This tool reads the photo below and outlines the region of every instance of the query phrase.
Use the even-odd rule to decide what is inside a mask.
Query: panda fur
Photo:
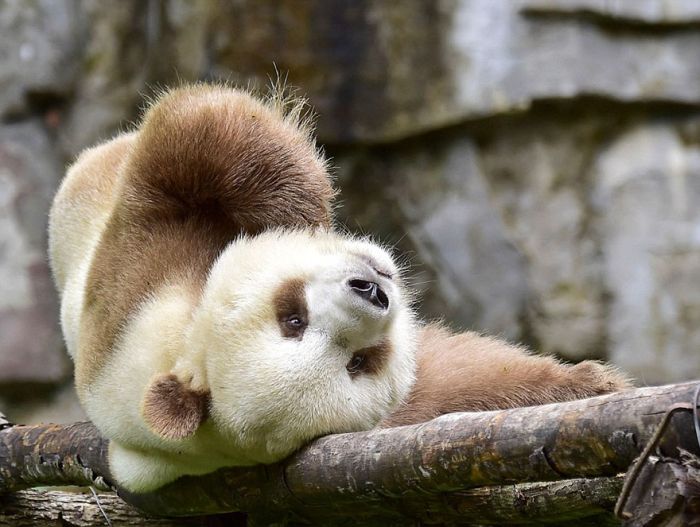
[[[265,100],[228,86],[200,84],[166,91],[151,104],[138,128],[83,152],[69,169],[53,203],[49,224],[49,251],[54,278],[61,297],[61,325],[69,354],[74,359],[77,393],[89,417],[109,441],[110,470],[117,483],[133,492],[147,492],[186,474],[203,474],[221,467],[279,461],[312,439],[324,434],[417,423],[447,412],[504,408],[580,398],[625,388],[628,381],[611,367],[588,361],[573,367],[502,341],[470,332],[454,334],[439,325],[419,323],[411,308],[411,295],[390,252],[374,242],[337,233],[332,229],[332,187],[326,162],[317,147],[300,103],[274,94]]]

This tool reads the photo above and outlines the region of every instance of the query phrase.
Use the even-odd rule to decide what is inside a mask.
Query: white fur
[[[327,232],[273,231],[233,241],[211,269],[201,301],[195,305],[187,288],[168,283],[133,312],[98,379],[91,383],[82,397],[86,412],[110,442],[110,467],[118,483],[133,491],[148,491],[186,474],[202,474],[223,466],[273,462],[283,458],[313,438],[328,433],[369,429],[387,415],[407,394],[414,380],[415,324],[390,255],[375,244]],[[141,415],[144,394],[154,377],[171,372],[192,388],[211,391],[210,418],[190,437],[176,441],[163,439],[151,431]],[[79,362],[80,318],[87,273],[104,217],[97,215],[78,232],[83,236],[80,251],[70,248],[72,238],[63,234],[59,219],[52,219],[52,253],[57,281],[62,288],[62,324],[70,354]],[[305,279],[309,324],[301,340],[285,338],[281,334],[272,303],[273,294],[284,281],[296,278]],[[391,301],[385,316],[372,309],[348,288],[347,280],[367,272],[367,258],[396,277],[382,283]],[[352,377],[345,368],[355,351],[376,344],[387,338],[393,349],[384,368],[378,373]]]

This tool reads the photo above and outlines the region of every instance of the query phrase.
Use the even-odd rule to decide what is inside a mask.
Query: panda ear
[[[210,396],[209,392],[193,390],[182,382],[173,374],[162,374],[155,377],[150,384],[145,394],[142,406],[142,415],[147,426],[156,434],[164,439],[173,440],[183,439],[195,433],[208,416]]]

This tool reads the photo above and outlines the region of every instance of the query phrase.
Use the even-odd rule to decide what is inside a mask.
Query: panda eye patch
[[[282,284],[275,295],[273,302],[275,309],[277,320],[282,336],[286,338],[301,339],[308,324],[308,310],[305,298],[305,283],[301,280],[290,280]]]

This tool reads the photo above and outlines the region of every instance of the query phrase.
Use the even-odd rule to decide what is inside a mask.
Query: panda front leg
[[[156,451],[147,452],[122,446],[118,442],[111,441],[109,445],[109,463],[111,475],[118,485],[133,493],[142,493],[151,491],[173,481],[187,473],[186,467],[179,463],[170,455]]]

